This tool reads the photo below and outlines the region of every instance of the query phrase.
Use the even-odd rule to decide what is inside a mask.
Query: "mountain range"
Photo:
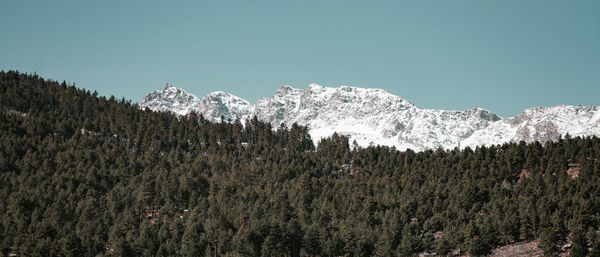
[[[304,89],[299,89],[288,86],[284,86],[277,90],[272,97],[259,99],[255,104],[226,92],[217,91],[200,98],[181,89],[168,84],[165,88],[147,94],[139,103],[140,108],[161,111],[171,112],[177,115],[185,115],[193,111],[203,115],[205,119],[213,122],[232,121],[239,117],[242,121],[256,116],[259,120],[270,123],[275,129],[283,125],[290,126],[294,123],[308,126],[312,138],[315,142],[336,132],[348,136],[351,142],[355,141],[359,146],[380,145],[393,146],[400,150],[412,149],[418,151],[441,148],[448,149],[500,144],[508,142],[526,142],[556,140],[562,135],[585,136],[600,135],[600,112],[598,106],[572,106],[560,105],[552,107],[533,107],[513,117],[502,118],[487,110],[478,108],[462,111],[455,111],[432,109],[422,109],[402,98],[380,89],[363,88],[344,86],[334,88],[311,84]]]

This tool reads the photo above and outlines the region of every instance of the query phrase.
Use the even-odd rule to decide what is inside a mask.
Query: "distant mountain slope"
[[[373,89],[344,86],[334,88],[311,84],[304,89],[298,89],[288,86],[281,87],[271,98],[262,98],[254,105],[243,99],[224,92],[213,92],[200,99],[180,89],[170,86],[150,93],[140,101],[139,107],[159,111],[169,111],[179,115],[184,115],[192,111],[200,113],[209,120],[218,122],[223,118],[233,120],[238,117],[243,120],[255,116],[262,121],[269,122],[275,129],[282,124],[289,126],[294,123],[308,126],[313,140],[317,141],[321,138],[329,136],[335,132],[349,136],[351,141],[356,141],[360,146],[377,145],[394,146],[400,150],[409,149],[418,150],[461,147],[498,144],[523,140],[527,142],[555,140],[562,135],[583,136],[600,135],[600,113],[597,106],[574,106],[536,107],[528,109],[516,116],[503,119],[486,110],[479,108],[463,111],[453,111],[430,109],[421,109],[402,98],[380,89]]]

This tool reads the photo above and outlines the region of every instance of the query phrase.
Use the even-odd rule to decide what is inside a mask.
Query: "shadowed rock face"
[[[333,88],[310,84],[304,90],[286,86],[277,90],[272,97],[259,99],[255,105],[245,100],[224,92],[213,92],[200,99],[180,89],[170,86],[153,92],[144,97],[139,104],[141,108],[147,107],[156,111],[169,111],[179,115],[184,115],[192,111],[200,113],[207,119],[214,122],[220,122],[222,116],[226,121],[238,118],[243,120],[256,116],[259,120],[270,123],[274,129],[283,124],[289,127],[294,123],[308,126],[312,137],[317,143],[320,138],[329,136],[335,132],[349,136],[351,142],[355,140],[359,146],[380,145],[394,146],[401,150],[409,148],[416,150],[435,149],[439,148],[448,149],[459,147],[499,144],[506,142],[555,140],[567,133],[573,136],[583,136],[600,135],[600,113],[596,106],[572,106],[536,107],[528,109],[516,116],[503,119],[485,109],[477,108],[464,111],[452,111],[429,109],[421,109],[402,98],[380,89],[370,89],[344,86]]]
[[[549,121],[542,121],[542,122],[534,124],[533,126],[535,130],[534,134],[529,137],[532,138],[530,139],[539,141],[543,143],[544,142],[558,139],[561,134],[559,133],[558,128],[553,122]]]

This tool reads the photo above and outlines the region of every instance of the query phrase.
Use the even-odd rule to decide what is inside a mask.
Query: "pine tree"
[[[599,237],[594,229],[592,229],[591,233],[587,233],[590,235],[589,238],[591,242],[591,248],[592,248],[589,254],[590,257],[600,257],[600,235]]]
[[[560,241],[560,232],[556,229],[551,227],[543,230],[542,231],[540,235],[539,247],[543,250],[545,256],[558,256],[560,249],[558,245]]]
[[[588,252],[588,248],[587,241],[584,230],[581,226],[577,226],[573,232],[572,230],[571,242],[572,240],[572,246],[570,250],[570,256],[573,257],[583,257],[587,256]]]

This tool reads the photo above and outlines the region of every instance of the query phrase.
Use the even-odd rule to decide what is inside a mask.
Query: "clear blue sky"
[[[507,0],[491,1],[482,0],[348,1],[152,1],[38,1],[4,0],[0,8],[0,69],[26,72],[61,81],[75,82],[77,86],[137,102],[145,94],[169,82],[199,96],[215,90],[226,91],[252,101],[269,96],[284,83],[301,89],[312,82],[327,86],[346,85],[381,88],[406,99],[423,108],[464,109],[480,106],[503,116],[514,115],[531,106],[552,106],[558,104],[585,105],[600,105],[600,1]]]

